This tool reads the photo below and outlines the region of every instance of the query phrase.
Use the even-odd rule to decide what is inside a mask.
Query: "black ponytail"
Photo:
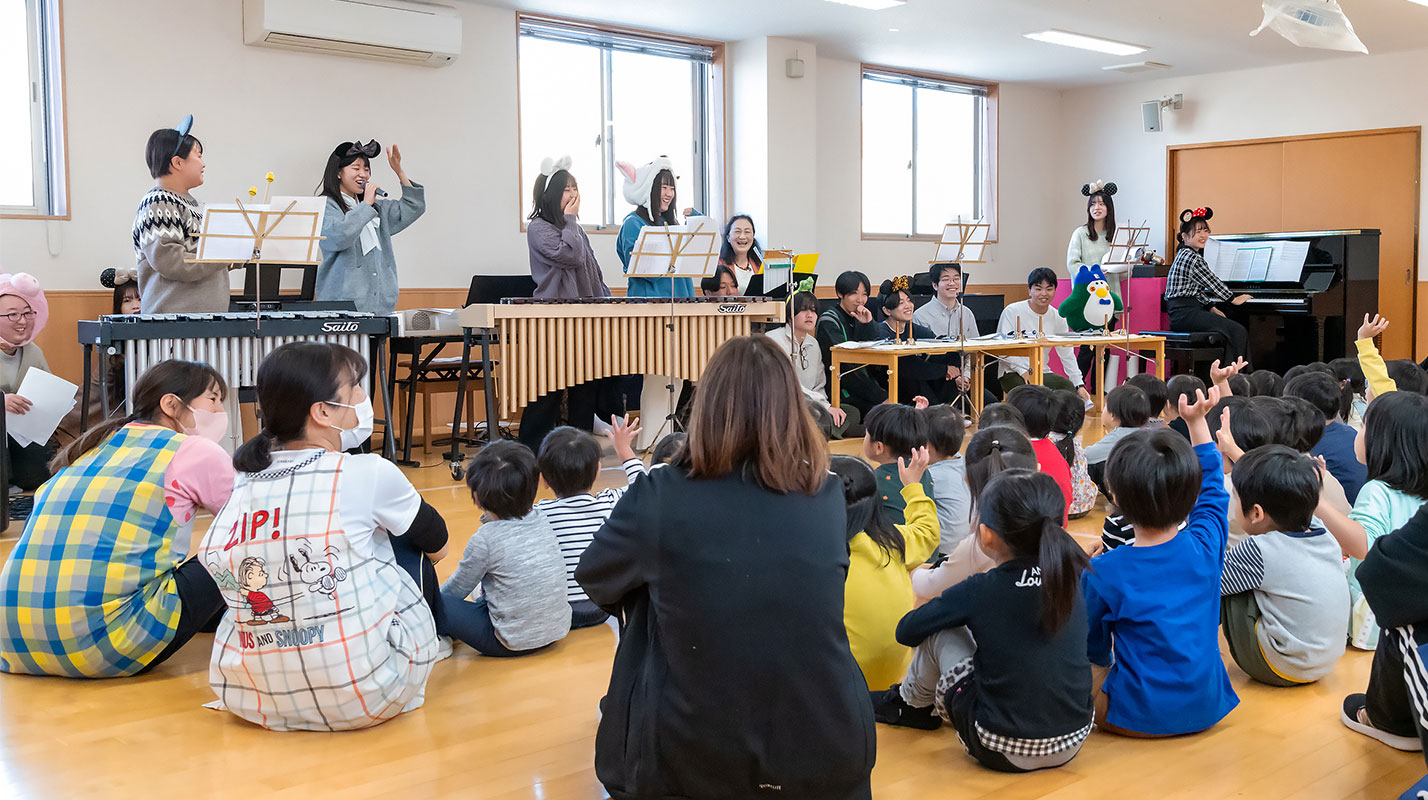
[[[905,560],[905,542],[901,533],[884,515],[875,473],[867,463],[860,458],[844,455],[832,455],[830,459],[830,471],[840,478],[843,486],[847,513],[846,537],[850,540],[859,533],[866,533],[885,555],[884,566],[892,564],[895,557],[900,564]]]
[[[966,478],[972,500],[969,521],[977,520],[979,498],[992,477],[1007,469],[1019,468],[1036,470],[1038,464],[1035,452],[1026,435],[1021,431],[1009,426],[994,426],[981,429],[969,442],[964,456],[966,463]]]
[[[356,384],[367,373],[366,361],[355,351],[343,345],[308,341],[285,344],[271,352],[259,366],[256,381],[257,400],[263,423],[263,431],[237,449],[232,460],[236,471],[247,473],[261,472],[271,466],[273,445],[296,441],[304,435],[312,404],[335,400],[344,386]]]
[[[69,466],[91,450],[99,446],[123,426],[135,422],[155,422],[161,413],[160,403],[163,397],[172,394],[187,404],[216,386],[221,397],[226,397],[227,387],[222,375],[209,364],[176,360],[166,360],[153,366],[138,379],[130,403],[132,413],[118,417],[112,415],[81,434],[78,438],[56,454],[49,464],[50,471],[54,473]]]
[[[980,504],[980,522],[995,533],[1007,546],[1015,559],[1035,560],[1040,570],[1041,630],[1048,636],[1056,634],[1070,618],[1080,592],[1079,575],[1089,567],[1089,557],[1060,524],[1065,512],[1065,499],[1054,480],[1047,474],[1019,468],[1007,470],[995,476],[988,482]]]

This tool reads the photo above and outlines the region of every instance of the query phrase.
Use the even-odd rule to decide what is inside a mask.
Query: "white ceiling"
[[[1253,39],[1247,35],[1263,18],[1260,0],[910,0],[904,7],[872,12],[821,0],[481,0],[491,5],[726,41],[768,36],[790,37],[815,42],[821,55],[990,80],[1069,86],[1205,73],[1358,55],[1298,48],[1268,29]],[[1405,0],[1339,0],[1370,54],[1428,48],[1428,8]],[[1022,34],[1053,27],[1148,46],[1149,52],[1130,57],[1118,57],[1030,41]],[[1149,59],[1174,65],[1172,70],[1130,75],[1103,72],[1102,66]]]

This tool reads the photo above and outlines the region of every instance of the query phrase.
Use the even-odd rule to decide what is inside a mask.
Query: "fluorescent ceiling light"
[[[1128,56],[1147,51],[1147,47],[1059,30],[1052,29],[1038,32],[1025,34],[1025,38],[1048,43],[1122,56]]]
[[[906,0],[828,0],[831,2],[852,6],[869,10],[882,10],[903,5],[905,5]]]
[[[1161,62],[1149,61],[1140,61],[1131,63],[1106,66],[1102,67],[1103,71],[1113,71],[1127,73],[1134,73],[1168,69],[1172,66]]]

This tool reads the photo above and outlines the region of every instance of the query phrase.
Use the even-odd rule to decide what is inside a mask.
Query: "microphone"
[[[382,197],[384,198],[388,196],[387,192],[379,187],[375,191],[375,195],[378,197]],[[367,182],[365,180],[359,184],[363,191],[365,192]]]

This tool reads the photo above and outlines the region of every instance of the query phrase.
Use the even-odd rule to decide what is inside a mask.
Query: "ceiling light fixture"
[[[1110,71],[1128,73],[1136,73],[1169,69],[1173,65],[1152,61],[1141,61],[1129,63],[1105,66],[1102,67],[1103,71]]]
[[[882,10],[904,5],[906,4],[906,0],[828,0],[831,2],[852,6],[869,10]]]
[[[1025,34],[1025,38],[1047,43],[1095,51],[1120,56],[1128,56],[1147,51],[1148,47],[1055,29]]]

